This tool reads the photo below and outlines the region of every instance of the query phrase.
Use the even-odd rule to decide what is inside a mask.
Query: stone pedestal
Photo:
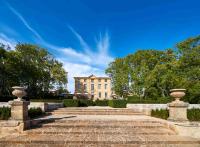
[[[28,115],[28,105],[31,103],[28,101],[21,101],[15,100],[13,101],[9,101],[9,103],[11,106],[11,120],[14,120],[19,122],[22,128],[22,130],[28,129],[30,127],[30,123]]]
[[[168,103],[169,111],[169,116],[168,120],[172,121],[176,121],[181,122],[188,121],[187,116],[187,109],[189,105],[189,103],[186,103],[182,101],[173,101],[172,103]]]

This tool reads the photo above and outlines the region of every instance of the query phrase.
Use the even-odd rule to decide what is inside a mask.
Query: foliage
[[[71,99],[64,99],[63,102],[64,107],[78,107],[79,105],[79,100]]]
[[[67,82],[66,73],[62,66],[62,63],[58,62],[48,51],[35,45],[27,44],[19,44],[15,46],[15,50],[10,50],[6,49],[4,45],[0,45],[0,96],[4,96],[6,95],[10,96],[12,91],[11,87],[15,85],[19,85],[23,86],[27,88],[27,92],[29,97],[42,96],[46,93],[51,89],[55,87],[60,89],[64,87]]]
[[[8,120],[10,118],[11,114],[11,109],[8,107],[1,107],[0,110],[0,120]]]
[[[29,101],[34,102],[46,102],[49,103],[47,102],[56,103],[62,103],[64,101],[61,99],[51,99],[46,98],[42,99],[32,99]]]
[[[182,99],[191,103],[200,103],[199,97],[200,97],[200,41],[200,36],[196,36],[198,37],[190,38],[177,44],[176,48],[172,49],[160,50],[153,49],[145,50],[139,50],[135,53],[127,56],[123,58],[118,58],[111,62],[105,72],[111,77],[113,83],[113,89],[115,93],[121,96],[126,96],[127,93],[130,93],[139,96],[140,100],[149,98],[154,99],[161,97],[169,97],[169,90],[175,88],[186,88],[187,90],[186,96]]]
[[[188,109],[187,112],[187,117],[189,121],[200,121],[200,109],[194,108],[192,109]],[[155,109],[157,110],[152,110],[151,112],[151,116],[163,119],[167,119],[169,116],[169,111],[166,109],[159,109],[161,110]]]
[[[159,109],[161,110],[157,109],[156,110],[152,110],[151,112],[151,116],[159,118],[164,119],[166,120],[169,116],[169,111],[166,109]]]
[[[115,108],[126,108],[127,101],[125,100],[109,100],[108,103],[109,106]]]
[[[98,100],[98,98],[95,102],[95,105],[98,106],[108,106],[108,100]]]
[[[43,115],[44,114],[41,108],[40,107],[34,108],[35,107],[31,108],[28,110],[28,116],[31,118],[35,118]]]
[[[200,109],[194,108],[192,109],[188,109],[187,112],[187,116],[190,121],[200,121]]]
[[[172,101],[172,98],[168,97],[158,97],[150,98],[140,99],[140,97],[136,96],[128,96],[127,101],[127,103],[133,103],[138,104],[136,103],[147,104],[164,104],[168,103]]]
[[[79,107],[85,107],[90,106],[94,106],[95,104],[92,100],[88,100],[80,99],[79,102]]]

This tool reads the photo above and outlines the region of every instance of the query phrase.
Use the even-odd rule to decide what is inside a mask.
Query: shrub
[[[115,108],[126,108],[127,101],[125,100],[109,100],[108,103],[109,106]]]
[[[33,118],[38,117],[44,114],[41,108],[39,107],[35,108],[31,108],[28,110],[28,114],[30,118]]]
[[[64,107],[78,107],[79,105],[79,100],[69,99],[64,99],[63,102]]]
[[[77,106],[81,107],[94,106],[94,102],[92,100],[88,100],[80,99],[79,101],[79,105]]]
[[[166,120],[169,116],[169,111],[166,109],[159,109],[161,110],[157,109],[156,110],[152,110],[151,112],[151,116],[159,118],[164,119]]]
[[[108,106],[108,100],[98,100],[98,98],[95,102],[95,105],[98,106]]]
[[[8,107],[1,107],[0,110],[0,120],[8,120],[10,118],[11,114],[11,109]]]
[[[188,109],[187,112],[187,116],[190,121],[200,121],[200,109],[194,108],[192,109]]]
[[[152,98],[144,98],[146,99],[142,98],[141,100],[138,96],[129,96],[127,99],[128,103],[139,103],[144,104],[142,103],[147,104],[164,104],[168,103],[172,101],[172,98],[168,97],[162,97],[154,98],[156,97]]]

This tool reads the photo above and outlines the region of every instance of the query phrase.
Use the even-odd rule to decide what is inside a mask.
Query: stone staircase
[[[56,115],[65,114],[85,115],[141,115],[142,113],[142,112],[131,109],[125,108],[108,108],[110,107],[102,109],[98,107],[96,108],[88,107],[84,108],[83,106],[83,108],[79,107],[80,108],[75,108],[71,107],[73,108],[61,108],[57,110],[55,110],[52,112],[49,113]]]
[[[35,127],[29,130],[25,131],[21,134],[17,135],[11,135],[0,139],[0,147],[64,147],[62,146],[71,147],[87,147],[99,146],[106,147],[126,147],[130,146],[137,147],[192,147],[200,147],[200,140],[189,137],[180,136],[165,123],[157,119],[142,115],[138,112],[133,112],[128,109],[106,109],[98,110],[94,109],[98,115],[91,115],[92,111],[88,108],[81,108],[77,109],[77,112],[75,108],[67,109],[65,108],[54,111],[50,119],[45,119]],[[118,112],[121,115],[117,115]],[[135,113],[138,115],[133,115]]]

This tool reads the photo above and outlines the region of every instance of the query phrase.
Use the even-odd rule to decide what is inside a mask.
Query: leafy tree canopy
[[[124,95],[123,89],[125,88],[129,90],[127,91],[132,94],[137,95],[142,99],[148,98],[163,97],[169,97],[169,90],[173,88],[187,88],[187,95],[184,100],[194,103],[199,103],[200,91],[199,89],[200,85],[200,36],[196,36],[198,37],[190,38],[177,44],[176,48],[163,50],[161,51],[153,49],[145,50],[139,50],[135,53],[127,56],[123,58],[117,59],[109,64],[109,66],[106,70],[106,73],[112,78],[113,90],[120,96]]]

